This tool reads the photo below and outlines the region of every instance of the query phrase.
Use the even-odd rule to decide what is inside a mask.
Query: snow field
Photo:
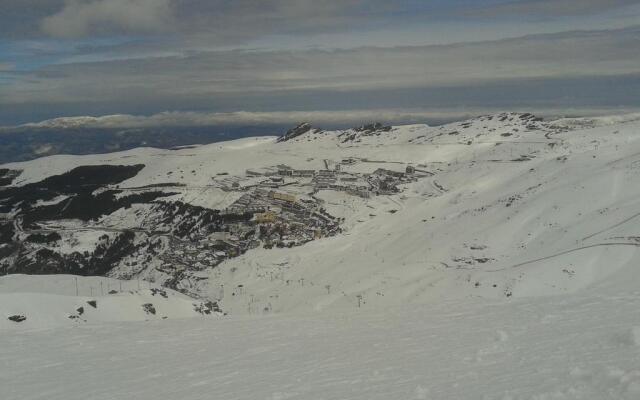
[[[545,399],[634,400],[640,396],[640,346],[638,342],[640,291],[615,295],[589,294],[518,299],[507,304],[479,299],[444,302],[427,306],[415,305],[382,309],[256,317],[227,317],[220,319],[193,319],[85,325],[0,335],[0,393],[5,400],[156,399],[367,399],[479,399],[516,400]]]

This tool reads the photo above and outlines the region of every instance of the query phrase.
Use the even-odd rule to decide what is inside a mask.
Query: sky
[[[99,120],[101,124],[137,125],[172,124],[179,125],[219,123],[250,124],[288,121],[294,117],[307,117],[318,123],[352,123],[383,118],[388,122],[429,120],[502,111],[528,111],[548,115],[589,115],[640,110],[640,0],[145,0],[0,0],[0,125],[9,126],[59,117],[121,115]]]

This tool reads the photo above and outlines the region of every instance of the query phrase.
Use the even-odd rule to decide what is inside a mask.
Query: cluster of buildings
[[[352,165],[357,161],[353,159],[345,159],[340,163],[334,165],[333,169],[311,170],[298,170],[290,168],[286,166],[279,166],[277,173],[279,177],[279,182],[285,183],[284,177],[299,178],[303,177],[310,178],[310,183],[315,193],[320,190],[328,190],[341,191],[356,196],[364,198],[369,198],[374,195],[389,194],[398,193],[398,185],[414,181],[421,177],[426,175],[418,171],[412,166],[407,166],[404,172],[395,171],[387,169],[380,168],[369,174],[361,174],[348,172],[341,170],[341,165]]]
[[[196,229],[191,229],[189,235],[181,239],[173,235],[167,235],[167,242],[160,257],[163,262],[159,270],[173,275],[182,270],[201,270],[217,266],[226,259],[238,256],[250,249],[262,246],[266,248],[279,247],[294,247],[322,237],[332,236],[340,232],[339,220],[326,212],[317,200],[299,199],[293,194],[258,187],[254,187],[225,209],[219,211],[212,218],[204,215],[198,217],[200,226]]]
[[[235,211],[258,210],[250,222],[259,227],[256,238],[267,247],[290,247],[302,244],[320,237],[331,236],[339,232],[339,221],[327,213],[318,201],[307,199],[303,201],[292,194],[260,188],[256,188],[244,195],[229,208]]]
[[[163,256],[164,265],[160,268],[200,270],[217,265],[226,259],[240,255],[250,249],[262,246],[266,248],[297,246],[322,237],[332,236],[340,232],[339,219],[329,215],[322,206],[322,201],[312,195],[321,190],[333,190],[364,198],[376,195],[399,193],[399,185],[413,181],[426,175],[410,166],[402,172],[381,168],[367,174],[348,172],[339,166],[353,165],[357,160],[346,159],[339,163],[325,163],[325,170],[294,169],[282,164],[267,172],[248,171],[243,184],[225,185],[225,190],[242,192],[241,196],[226,208],[207,218],[200,218],[202,227],[191,231],[185,241],[172,236]],[[297,195],[285,188],[292,185],[297,190],[306,186],[310,189],[306,195]]]
[[[338,162],[324,160],[324,169],[315,170],[309,169],[295,169],[283,164],[279,165],[271,171],[259,172],[252,170],[246,170],[246,177],[254,180],[254,184],[237,185],[224,187],[225,190],[249,191],[256,187],[266,189],[277,190],[287,186],[310,187],[310,193],[316,193],[321,190],[330,190],[344,192],[351,195],[366,198],[378,195],[392,194],[399,192],[398,186],[432,174],[426,171],[418,170],[412,166],[406,166],[404,171],[397,171],[383,168],[379,168],[371,173],[358,173],[346,171],[344,167],[348,167],[362,160],[347,158]],[[255,180],[260,178],[265,178],[259,181]],[[241,206],[246,207],[246,203]]]

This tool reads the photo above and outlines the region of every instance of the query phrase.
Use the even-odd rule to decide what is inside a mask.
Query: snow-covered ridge
[[[66,117],[62,117],[31,123],[22,124],[21,127],[40,128],[57,128],[61,129],[100,126],[108,126],[113,124],[117,124],[121,121],[127,121],[133,116],[121,114],[116,114],[112,115],[102,116],[97,117],[89,116]]]
[[[640,113],[628,113],[630,114],[596,117],[574,118],[564,118],[553,121],[555,124],[561,126],[565,126],[569,128],[590,127],[604,126],[634,122],[640,120]]]

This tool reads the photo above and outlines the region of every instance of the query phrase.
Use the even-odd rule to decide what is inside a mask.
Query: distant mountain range
[[[78,155],[106,153],[131,149],[139,147],[151,147],[169,149],[180,146],[199,144],[207,144],[245,137],[271,135],[286,131],[288,127],[283,125],[257,126],[208,126],[117,128],[94,127],[88,121],[93,117],[79,117],[50,120],[43,123],[27,124],[14,127],[0,127],[0,163],[31,160],[40,157],[61,154],[71,154]]]

